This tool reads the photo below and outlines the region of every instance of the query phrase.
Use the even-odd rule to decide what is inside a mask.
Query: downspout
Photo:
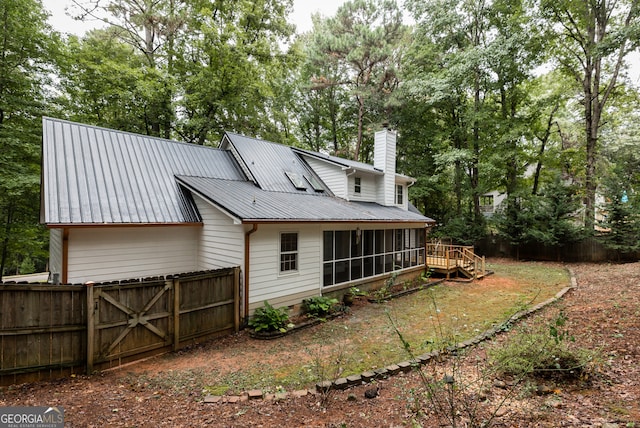
[[[257,231],[258,227],[258,223],[253,223],[252,229],[245,233],[244,264],[244,310],[245,308],[243,324],[248,322],[249,314],[249,288],[250,254],[250,235]]]
[[[341,167],[342,171],[346,171],[345,180],[346,178],[345,189],[345,199],[350,202],[349,193],[349,188],[348,177],[356,173],[356,169],[355,168],[347,167]],[[351,172],[348,171],[352,170],[351,171]]]
[[[408,209],[410,201],[409,194],[409,188],[413,186],[416,182],[416,180],[413,180],[407,184],[407,188],[406,203],[407,209]]]

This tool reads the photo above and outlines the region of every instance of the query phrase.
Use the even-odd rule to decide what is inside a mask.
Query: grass
[[[388,312],[416,355],[444,346],[441,340],[455,339],[462,341],[475,336],[493,325],[500,324],[520,309],[548,299],[570,283],[567,271],[560,266],[537,263],[496,263],[486,266],[496,274],[485,280],[472,283],[446,283],[380,304],[370,304],[357,309],[350,315],[275,341],[268,354],[272,354],[268,364],[261,362],[243,366],[241,372],[222,374],[213,368],[208,376],[197,376],[202,392],[210,391],[236,393],[256,388],[269,391],[281,388],[288,390],[312,387],[323,376],[329,377],[346,376],[396,363],[408,358],[389,321]]]

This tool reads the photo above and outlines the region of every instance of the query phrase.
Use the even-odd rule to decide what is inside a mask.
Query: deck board
[[[427,244],[427,252],[426,263],[429,268],[435,272],[442,274],[446,274],[448,279],[453,273],[457,276],[460,274],[467,278],[480,278],[486,275],[484,258],[476,255],[473,247],[465,246],[445,245],[438,243],[433,244]]]

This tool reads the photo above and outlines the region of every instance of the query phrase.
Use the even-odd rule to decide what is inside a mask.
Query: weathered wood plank
[[[90,284],[86,286],[12,285],[0,287],[0,382],[6,385],[18,379],[37,379],[72,373],[81,367],[90,372],[97,368],[112,367],[127,361],[180,347],[187,342],[231,333],[239,328],[240,310],[239,267],[191,274],[182,274],[174,279],[133,282],[122,284]]]

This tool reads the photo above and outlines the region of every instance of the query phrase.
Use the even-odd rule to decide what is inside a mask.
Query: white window
[[[396,204],[399,205],[403,205],[403,186],[401,185],[397,185],[396,188]]]
[[[361,192],[361,178],[359,177],[355,177],[354,180],[355,182],[354,191],[356,194],[360,194]]]
[[[494,211],[494,199],[493,195],[481,195],[480,198],[480,208],[482,212],[491,213]]]
[[[280,272],[289,272],[298,270],[298,233],[294,232],[289,232],[280,234]]]

